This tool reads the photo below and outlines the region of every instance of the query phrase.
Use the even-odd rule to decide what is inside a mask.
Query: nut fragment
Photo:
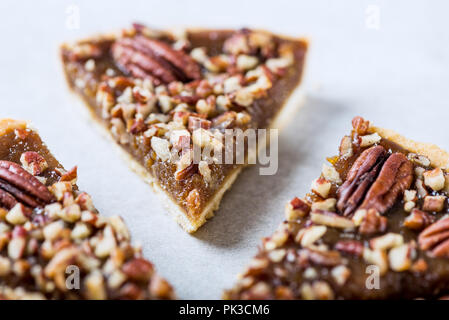
[[[366,214],[363,218],[359,228],[359,233],[367,235],[384,232],[386,230],[387,226],[387,219],[379,214],[376,210],[372,209],[369,209]]]
[[[44,158],[39,154],[36,152],[29,151],[23,153],[20,158],[23,167],[29,172],[34,175],[39,175],[43,172],[48,168],[48,164]]]
[[[10,273],[12,268],[11,263],[11,262],[8,258],[2,257],[0,255],[0,276],[6,276]]]
[[[387,234],[380,236],[370,240],[370,245],[372,249],[377,250],[386,250],[402,245],[404,241],[402,235],[395,233],[387,233]]]
[[[306,247],[308,247],[315,243],[318,240],[325,234],[327,230],[326,226],[311,226],[307,228],[301,234],[300,242],[301,246]]]
[[[367,210],[365,209],[358,209],[354,214],[352,218],[353,223],[354,221],[355,226],[360,226],[365,218],[365,217],[367,214]]]
[[[29,210],[26,209],[21,203],[17,203],[8,213],[6,216],[6,221],[7,221],[12,224],[15,225],[23,224],[28,221]]]
[[[335,248],[338,251],[353,255],[360,257],[363,255],[364,248],[363,244],[359,241],[353,240],[341,240],[336,243]]]
[[[60,218],[65,221],[71,223],[75,222],[81,218],[81,212],[80,208],[78,204],[72,204],[68,206],[67,206],[61,210],[60,209],[57,213]]]
[[[311,187],[312,191],[319,195],[323,198],[326,198],[330,192],[331,184],[330,182],[323,178],[319,178],[315,180],[312,183]]]
[[[319,201],[312,203],[311,210],[313,211],[317,210],[321,210],[333,212],[335,211],[336,199],[334,198],[329,198],[323,201]]]
[[[408,270],[411,266],[412,261],[411,258],[411,253],[412,247],[408,244],[403,244],[401,245],[396,247],[390,250],[389,253],[388,258],[389,256],[389,262],[391,269],[395,271],[400,272]]]
[[[84,283],[86,290],[86,294],[89,300],[104,300],[108,297],[107,296],[104,280],[103,276],[99,270],[96,270],[87,275],[87,276]]]
[[[335,267],[331,270],[331,274],[335,281],[335,282],[341,286],[345,284],[349,277],[350,277],[351,273],[350,269],[343,265],[340,265]]]
[[[443,210],[445,203],[445,202],[447,198],[444,196],[427,196],[424,198],[424,202],[422,208],[424,211],[433,212],[439,212]]]
[[[409,153],[407,156],[407,158],[416,164],[425,167],[429,167],[431,163],[430,162],[430,161],[427,157],[413,153]]]
[[[416,201],[417,197],[417,191],[415,190],[405,190],[404,193],[404,201]]]
[[[340,184],[342,181],[338,172],[335,168],[335,167],[327,165],[328,164],[323,164],[322,171],[323,177],[327,180],[333,183]]]
[[[428,191],[426,189],[424,185],[424,181],[422,179],[418,178],[419,179],[416,179],[415,185],[417,189],[418,194],[421,199],[428,195]]]
[[[377,132],[372,134],[363,136],[360,137],[360,146],[362,147],[366,147],[371,146],[380,142],[381,140],[381,138]]]
[[[359,135],[364,135],[366,134],[368,130],[370,125],[369,121],[368,121],[363,118],[359,116],[357,116],[353,118],[352,123],[353,128],[355,133],[356,133]]]
[[[110,122],[111,122],[111,132],[115,139],[121,143],[119,144],[125,144],[129,143],[129,138],[126,132],[126,128],[125,125],[121,119],[117,118],[113,118]]]
[[[147,281],[151,278],[154,269],[152,264],[146,260],[140,258],[136,258],[128,262],[122,267],[122,271],[130,278],[137,281]]]
[[[198,164],[198,168],[200,173],[203,177],[206,182],[209,183],[210,183],[212,179],[211,176],[211,171],[207,162],[205,161],[200,161]]]
[[[413,230],[420,230],[426,227],[432,223],[433,223],[434,219],[432,216],[425,212],[417,209],[413,209],[410,215],[406,217],[403,224],[406,227]]]
[[[308,214],[310,210],[310,206],[304,201],[296,197],[290,201],[286,206],[285,211],[285,216],[287,220],[291,221],[296,220],[307,215]]]
[[[307,283],[303,284],[300,289],[301,293],[303,299],[308,300],[330,300],[334,298],[334,294],[329,284],[323,281],[318,281],[311,284]]]
[[[253,69],[258,63],[258,58],[256,57],[242,54],[237,57],[237,68],[241,70],[246,70]]]
[[[170,157],[169,143],[167,140],[160,138],[156,137],[152,137],[151,140],[151,146],[155,152],[158,157],[163,161],[167,161]]]
[[[339,156],[343,159],[347,159],[351,157],[353,155],[352,140],[350,136],[344,136],[341,141],[339,148]]]
[[[269,258],[272,262],[277,263],[281,262],[284,258],[286,254],[286,250],[284,249],[277,249],[269,252],[268,255]]]
[[[23,255],[25,251],[26,245],[26,238],[23,236],[17,236],[12,238],[8,245],[8,255],[11,259],[15,260],[20,259]]]

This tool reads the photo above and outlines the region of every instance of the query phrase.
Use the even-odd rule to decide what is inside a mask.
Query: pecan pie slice
[[[159,192],[170,212],[186,231],[195,232],[218,207],[224,193],[233,183],[244,165],[235,162],[226,163],[216,157],[216,153],[225,150],[222,142],[225,129],[240,129],[277,128],[300,103],[301,94],[298,88],[302,76],[307,45],[306,41],[278,36],[263,31],[241,30],[191,30],[175,33],[152,30],[139,24],[134,24],[132,28],[115,35],[103,36],[62,46],[62,58],[69,85],[83,99],[94,118],[116,141],[121,150],[125,152],[132,168]],[[191,151],[196,145],[200,150],[211,149],[210,156],[201,156],[195,161]]]
[[[392,131],[372,126],[360,116],[352,120],[353,129],[350,135],[343,137],[338,156],[331,157],[323,167],[321,176],[312,183],[311,191],[304,199],[295,198],[286,205],[286,220],[272,236],[264,239],[262,248],[243,273],[236,286],[223,295],[228,299],[394,299],[439,298],[449,294],[449,208],[448,204],[449,188],[449,154],[434,145],[415,142],[407,139]]]
[[[123,220],[117,216],[107,217],[99,215],[87,193],[79,191],[76,185],[77,175],[76,167],[66,172],[43,143],[37,132],[28,126],[26,122],[4,119],[0,123],[0,299],[170,299],[175,297],[171,286],[155,272],[153,265],[142,257],[141,249],[131,245],[129,232]]]

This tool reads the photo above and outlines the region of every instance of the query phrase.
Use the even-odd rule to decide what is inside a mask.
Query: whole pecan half
[[[169,83],[175,81],[181,81],[186,82],[190,80],[201,79],[200,67],[189,55],[182,51],[173,49],[170,45],[159,40],[151,39],[142,35],[137,35],[132,38],[123,38],[116,41],[112,46],[112,55],[121,70],[135,77],[142,78],[148,78],[153,81],[156,85],[163,83]]]
[[[421,250],[430,250],[431,254],[435,257],[449,257],[449,219],[445,218],[438,221],[434,223],[425,229],[421,232],[418,238],[418,242]]]
[[[345,183],[338,189],[338,198],[337,207],[345,216],[350,215],[358,209],[376,209],[381,215],[393,206],[400,194],[404,192],[411,184],[413,179],[413,165],[403,154],[395,153],[389,156],[385,149],[381,146],[374,146],[364,151],[357,159],[349,171]]]
[[[47,204],[54,200],[52,193],[37,179],[19,165],[12,162],[1,160],[0,163],[0,205],[9,209],[19,201],[25,205],[33,208]]]
[[[339,199],[337,205],[338,210],[347,216],[353,213],[362,202],[366,193],[376,178],[387,155],[386,150],[381,146],[375,146],[362,152],[360,156],[356,160],[347,175],[346,181],[343,184],[338,190],[338,195]]]

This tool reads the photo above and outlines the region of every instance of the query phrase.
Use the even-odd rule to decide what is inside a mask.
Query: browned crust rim
[[[376,132],[383,138],[393,142],[397,144],[403,148],[411,152],[425,156],[430,160],[432,166],[437,167],[444,169],[449,169],[449,153],[434,144],[418,142],[407,138],[392,130],[373,126],[371,126],[369,130],[373,133]]]

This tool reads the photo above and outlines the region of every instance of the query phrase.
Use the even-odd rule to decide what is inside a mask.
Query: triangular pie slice
[[[225,164],[213,158],[192,161],[190,152],[183,152],[195,144],[203,148],[220,149],[219,134],[226,129],[277,128],[300,103],[301,95],[299,89],[307,46],[306,40],[286,38],[263,31],[241,30],[185,30],[181,32],[156,31],[135,23],[131,28],[114,35],[105,35],[62,46],[62,58],[69,85],[82,98],[95,119],[115,140],[134,170],[160,193],[169,211],[186,231],[195,232],[218,207],[224,193],[233,183],[244,165],[234,163]],[[196,138],[194,132],[204,134],[207,138]]]
[[[152,264],[143,258],[140,248],[131,245],[129,232],[123,220],[117,216],[101,216],[95,208],[90,197],[87,193],[79,191],[76,185],[77,175],[76,167],[66,172],[39,138],[39,134],[25,122],[6,119],[0,121],[0,299],[170,299],[175,297],[169,284],[156,273]]]
[[[304,199],[294,198],[286,207],[286,220],[272,236],[264,239],[262,248],[243,273],[236,286],[225,293],[225,298],[232,299],[388,299],[441,298],[449,293],[449,224],[448,213],[449,177],[449,154],[434,145],[414,142],[392,131],[372,126],[359,116],[353,119],[353,131],[342,139],[338,156],[329,158],[323,168],[321,176],[312,182],[312,191]]]

